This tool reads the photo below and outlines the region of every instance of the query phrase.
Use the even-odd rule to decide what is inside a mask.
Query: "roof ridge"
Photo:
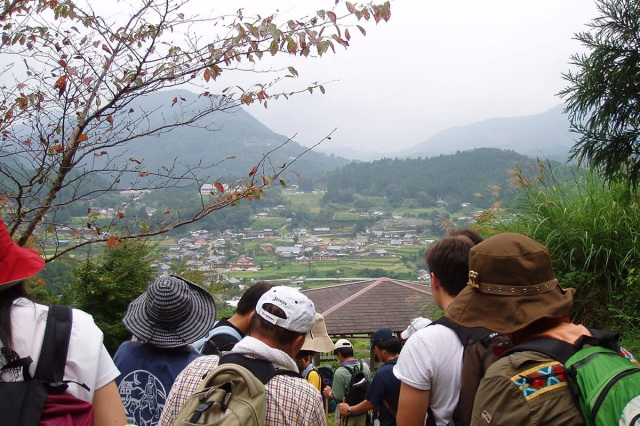
[[[389,279],[385,277],[381,277],[383,278],[379,278],[361,290],[355,293],[351,296],[345,299],[341,302],[335,305],[322,313],[325,318],[330,314],[361,295],[365,293],[371,289],[377,286],[381,283],[383,279]]]

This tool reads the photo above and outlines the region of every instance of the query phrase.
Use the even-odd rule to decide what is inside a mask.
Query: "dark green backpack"
[[[564,365],[564,370],[552,373],[565,375],[571,391],[588,426],[601,425],[640,425],[640,367],[622,354],[617,334],[605,331],[591,329],[593,336],[584,336],[573,345],[563,341],[547,337],[534,338],[509,350],[505,354],[522,351],[536,351],[552,357]]]

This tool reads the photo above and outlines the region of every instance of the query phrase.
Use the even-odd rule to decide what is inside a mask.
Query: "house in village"
[[[284,258],[288,258],[300,256],[301,252],[301,247],[297,246],[280,246],[275,248],[275,254],[279,256]]]
[[[258,271],[259,269],[258,265],[255,264],[245,257],[241,257],[234,263],[230,265],[230,269],[234,270],[251,271]]]
[[[369,254],[370,257],[374,257],[379,258],[384,257],[388,257],[390,253],[386,250],[382,249],[375,249],[377,250],[372,250]]]

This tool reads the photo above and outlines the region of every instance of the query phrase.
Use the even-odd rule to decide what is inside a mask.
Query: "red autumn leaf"
[[[59,97],[62,97],[66,89],[68,76],[66,74],[61,76],[57,79],[57,80],[54,85],[54,88],[58,89],[59,93]]]
[[[110,54],[112,53],[108,46],[105,44],[102,45],[102,50]]]
[[[165,216],[167,214],[170,214],[170,210],[168,210],[164,212]]]
[[[336,14],[334,12],[328,11],[327,10],[327,15],[333,24],[336,24],[337,18]]]
[[[110,249],[111,248],[115,247],[117,243],[116,238],[113,236],[111,236],[108,238],[107,245]]]
[[[64,147],[61,145],[57,144],[57,145],[52,146],[52,148],[55,152],[60,153],[64,151]]]
[[[205,69],[204,72],[203,76],[206,82],[210,82],[209,81],[211,77],[211,73],[209,69]]]
[[[214,185],[218,190],[220,192],[224,192],[224,186],[219,182],[215,182]]]
[[[143,171],[139,172],[139,176],[142,177],[146,177],[150,174],[148,173],[150,172]]]
[[[111,114],[108,114],[106,118],[107,121],[111,124],[113,124],[113,118]]]
[[[258,169],[258,165],[254,166],[251,170],[249,174],[249,177],[254,176]]]
[[[120,219],[123,219],[125,217],[125,213],[122,211],[118,211],[118,213],[117,214]]]
[[[177,97],[174,97],[172,101],[172,106],[176,104],[178,100]]]
[[[78,142],[83,142],[88,140],[88,138],[86,134],[80,134],[77,139]]]

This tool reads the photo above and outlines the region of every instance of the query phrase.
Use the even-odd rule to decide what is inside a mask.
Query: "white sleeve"
[[[401,352],[396,365],[394,366],[393,373],[400,381],[420,390],[430,390],[432,386],[433,373],[434,349],[432,343],[434,339],[434,330],[438,326],[431,326],[420,330],[410,337],[406,342]]]
[[[91,402],[95,391],[117,378],[120,373],[103,344],[103,332],[96,326],[91,315],[80,310],[73,309],[73,323],[65,373],[65,379],[85,384],[90,388],[89,392],[78,385],[69,384],[69,392],[84,400]]]

